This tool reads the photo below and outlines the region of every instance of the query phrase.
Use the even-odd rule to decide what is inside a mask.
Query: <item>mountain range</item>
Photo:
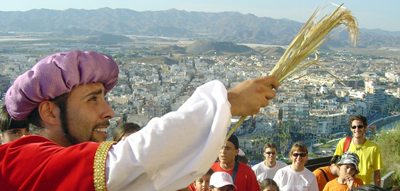
[[[236,12],[222,12],[218,13],[202,12],[190,12],[173,9],[162,11],[146,11],[140,12],[128,9],[118,9],[102,8],[95,10],[74,9],[60,10],[36,9],[22,12],[18,11],[0,11],[0,35],[6,35],[12,32],[46,32],[51,37],[66,38],[76,36],[97,36],[107,33],[118,35],[136,35],[170,37],[180,37],[194,39],[201,41],[221,41],[239,43],[249,43],[279,45],[287,45],[301,28],[303,23],[298,22],[286,19],[275,19],[267,17],[258,17],[252,14],[243,14]],[[360,39],[358,47],[395,47],[400,46],[400,32],[393,32],[376,29],[372,30],[368,29],[360,29]],[[344,31],[339,33],[333,39],[328,42],[328,46],[338,47],[349,46],[347,33]]]

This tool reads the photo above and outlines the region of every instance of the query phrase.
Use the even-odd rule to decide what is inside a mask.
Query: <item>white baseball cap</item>
[[[245,154],[243,150],[239,148],[239,152],[238,155],[241,156],[245,156]]]
[[[217,188],[220,188],[224,186],[230,185],[237,189],[237,187],[233,184],[233,180],[230,174],[229,174],[225,172],[215,172],[211,175],[210,180],[210,184],[208,185],[213,186]]]

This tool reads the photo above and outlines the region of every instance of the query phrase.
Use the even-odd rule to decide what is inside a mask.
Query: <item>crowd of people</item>
[[[114,113],[104,96],[117,84],[118,74],[118,66],[111,57],[96,52],[75,50],[53,54],[40,61],[30,70],[19,76],[7,91],[0,117],[0,184],[3,190],[187,190],[197,191],[214,190],[262,191],[331,190],[352,190],[371,183],[370,176],[374,175],[373,182],[379,187],[382,159],[378,145],[365,138],[367,123],[365,116],[355,116],[350,119],[350,129],[353,133],[353,138],[340,140],[330,166],[318,169],[313,173],[305,167],[308,160],[308,147],[302,142],[294,143],[289,153],[291,164],[287,164],[276,160],[278,149],[274,143],[267,143],[264,148],[265,161],[250,167],[244,153],[240,149],[238,138],[233,134],[225,143],[225,138],[232,116],[246,116],[258,113],[260,108],[268,105],[268,100],[273,99],[280,84],[274,76],[267,76],[245,81],[228,90],[218,81],[209,82],[197,88],[191,97],[177,110],[149,121],[148,125],[143,128],[133,122],[119,125],[114,132],[112,141],[106,141],[109,120],[114,117]]]

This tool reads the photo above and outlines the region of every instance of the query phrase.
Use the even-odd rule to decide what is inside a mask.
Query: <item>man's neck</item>
[[[233,161],[226,163],[220,162],[220,167],[224,170],[232,170],[233,169],[235,165],[235,161],[233,159]]]
[[[357,145],[361,145],[365,143],[366,142],[366,138],[363,136],[358,138],[354,137],[353,138],[353,144]]]
[[[268,160],[265,160],[264,163],[266,166],[271,168],[275,166],[276,165],[276,161],[274,161],[270,162],[272,163],[268,162]]]

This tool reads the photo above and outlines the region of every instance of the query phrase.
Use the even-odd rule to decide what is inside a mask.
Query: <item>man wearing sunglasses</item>
[[[252,168],[255,173],[257,177],[258,182],[261,182],[267,178],[274,179],[272,178],[276,175],[275,174],[279,169],[284,167],[288,165],[287,164],[283,162],[279,161],[276,161],[276,156],[278,155],[277,151],[277,147],[274,143],[270,142],[265,144],[264,148],[264,152],[263,154],[266,160],[259,163],[252,167]]]
[[[365,134],[367,130],[367,118],[362,115],[355,115],[350,118],[350,129],[353,134],[353,136],[347,150],[348,151],[356,153],[360,157],[360,162],[358,166],[360,171],[361,172],[355,176],[363,180],[363,184],[371,184],[372,171],[373,172],[374,182],[375,185],[380,186],[381,174],[379,169],[383,168],[381,152],[379,146],[375,143],[365,138]],[[339,141],[334,155],[342,155],[345,148],[345,137]]]

